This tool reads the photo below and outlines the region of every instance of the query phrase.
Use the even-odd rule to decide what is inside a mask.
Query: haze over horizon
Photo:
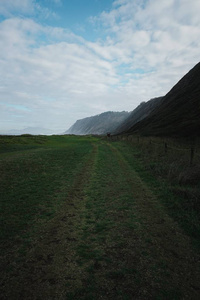
[[[77,120],[107,111],[131,111],[143,101],[147,101],[152,98],[165,95],[193,66],[199,62],[200,36],[200,0],[194,0],[128,0],[75,0],[71,1],[57,0],[0,0],[0,70],[1,74],[0,91],[0,133],[15,129],[21,129],[27,127],[38,127],[51,129],[53,133],[60,133],[65,131]]]

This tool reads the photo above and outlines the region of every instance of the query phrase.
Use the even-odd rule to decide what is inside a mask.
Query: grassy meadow
[[[197,247],[200,247],[200,193],[200,140],[180,139],[152,137],[144,137],[131,136],[119,138],[132,147],[136,160],[129,160],[130,165],[132,163],[146,183],[150,186],[160,187],[156,189],[160,194],[160,198],[170,214],[189,235],[194,238],[194,243],[196,243]],[[191,148],[193,148],[193,155],[191,158]]]
[[[1,299],[149,299],[199,299],[200,294],[199,285],[200,276],[199,259],[199,248],[200,232],[198,203],[196,199],[184,197],[177,187],[198,193],[198,182],[183,187],[175,175],[167,173],[165,165],[170,165],[161,158],[163,165],[151,155],[151,148],[142,147],[133,142],[108,140],[91,136],[38,136],[25,135],[21,136],[0,136],[0,183],[1,215]]]
[[[52,136],[54,137],[25,135],[14,137],[15,136],[0,137],[0,167],[1,173],[0,177],[1,187],[1,203],[2,219],[1,235],[5,244],[12,242],[16,238],[20,239],[24,235],[28,234],[27,228],[33,228],[37,220],[41,221],[51,218],[55,212],[65,199],[66,195],[68,194],[77,174],[88,157],[92,149],[91,143],[81,138],[72,137],[68,138],[61,136]]]

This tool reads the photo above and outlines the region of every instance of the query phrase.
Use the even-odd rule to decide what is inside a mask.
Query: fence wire
[[[200,146],[199,148],[200,143],[198,139],[189,141],[187,140],[182,141],[178,140],[166,139],[159,138],[159,141],[155,141],[156,137],[154,138],[135,136],[128,135],[130,136],[121,135],[123,136],[112,136],[108,139],[110,139],[113,141],[124,141],[133,142],[141,146],[145,144],[146,146],[148,145],[152,145],[159,146],[161,150],[162,148],[165,155],[169,155],[171,151],[170,150],[174,151],[178,151],[181,152],[187,156],[189,160],[191,166],[194,162],[199,162],[200,164],[199,158],[200,160]],[[187,142],[188,146],[187,147],[181,146],[182,143],[186,144]],[[181,147],[174,146],[174,144],[181,145],[179,146]]]

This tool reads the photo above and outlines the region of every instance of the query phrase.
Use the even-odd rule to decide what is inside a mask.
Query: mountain
[[[125,132],[130,129],[133,125],[147,117],[148,115],[152,113],[154,109],[155,109],[162,103],[163,97],[158,97],[152,99],[147,102],[143,102],[130,113],[129,117],[122,122],[116,129],[115,133],[120,133]]]
[[[127,130],[126,133],[137,133],[145,135],[164,136],[185,137],[189,137],[200,136],[200,62],[192,68],[167,94],[163,97],[161,105],[156,108],[151,114],[141,121],[137,123]]]
[[[18,135],[25,134],[40,135],[38,134],[44,135],[48,135],[53,134],[53,131],[45,128],[35,127],[29,127],[19,130],[16,129],[10,130],[3,134],[12,135]]]
[[[93,116],[78,120],[64,133],[67,134],[74,134],[78,135],[93,134],[99,134],[97,135],[105,134],[108,132],[114,132],[117,127],[131,114],[125,111],[121,112],[115,112],[109,111],[98,115]]]

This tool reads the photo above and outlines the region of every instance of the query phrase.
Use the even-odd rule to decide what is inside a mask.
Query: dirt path
[[[24,261],[17,265],[11,277],[5,280],[4,299],[122,299],[200,299],[200,291],[199,287],[200,277],[199,259],[193,249],[189,239],[168,215],[157,199],[141,179],[134,169],[128,164],[122,152],[118,150],[114,143],[101,142],[95,145],[92,154],[76,179],[66,202],[59,213],[41,229],[38,237],[34,242]]]
[[[200,288],[199,284],[200,280],[200,268],[199,259],[192,247],[190,239],[185,235],[176,223],[170,218],[165,210],[160,203],[134,170],[128,165],[122,153],[118,151],[111,144],[110,146],[113,152],[118,158],[119,163],[124,174],[132,189],[132,193],[135,200],[135,207],[134,212],[139,222],[138,227],[138,231],[142,238],[142,242],[146,252],[143,264],[146,268],[146,273],[147,275],[150,294],[147,298],[151,298],[150,295],[154,295],[153,298],[157,296],[169,299],[198,299],[200,296]]]
[[[93,146],[93,151],[89,158],[83,166],[80,172],[75,179],[73,183],[65,203],[62,207],[62,210],[57,213],[55,217],[42,226],[24,259],[20,257],[16,265],[15,262],[19,257],[13,257],[14,265],[11,260],[11,264],[12,271],[3,279],[2,299],[65,299],[67,286],[68,283],[76,288],[79,284],[76,274],[76,263],[74,259],[76,246],[78,239],[78,231],[80,230],[82,222],[82,210],[84,210],[84,188],[88,184],[97,153],[97,147]]]

